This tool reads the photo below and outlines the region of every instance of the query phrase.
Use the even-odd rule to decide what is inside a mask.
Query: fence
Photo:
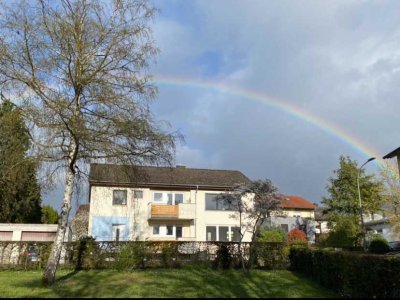
[[[98,242],[88,239],[77,242],[65,243],[59,264],[68,268],[83,269],[112,269],[125,270],[163,267],[174,268],[192,264],[205,264],[209,266],[228,268],[239,268],[241,264],[241,256],[248,260],[250,243],[241,243],[219,242],[181,242],[177,241],[165,242],[157,241],[135,242]],[[0,267],[28,269],[43,268],[49,255],[52,243],[44,242],[31,243],[23,242],[0,242]],[[256,254],[253,267],[260,268],[275,269],[286,268],[288,264],[288,249],[285,243],[256,243]]]

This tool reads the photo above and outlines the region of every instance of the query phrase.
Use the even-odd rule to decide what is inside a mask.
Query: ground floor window
[[[239,242],[241,237],[240,227],[236,226],[227,226],[221,225],[219,226],[206,226],[206,240],[209,241],[213,241],[232,242]]]
[[[156,236],[163,236],[181,238],[182,236],[183,228],[182,230],[182,225],[169,225],[155,224],[151,227],[153,227],[153,235]]]

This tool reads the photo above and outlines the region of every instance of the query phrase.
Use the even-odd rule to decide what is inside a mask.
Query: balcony
[[[195,218],[195,204],[191,203],[181,203],[177,205],[155,204],[149,204],[149,219],[154,220],[166,219],[167,220],[191,220]]]

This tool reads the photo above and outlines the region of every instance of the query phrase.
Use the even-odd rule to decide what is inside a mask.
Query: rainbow
[[[375,161],[379,167],[383,167],[385,164],[382,158],[382,154],[376,149],[362,141],[361,139],[352,135],[336,124],[323,119],[295,105],[289,101],[278,97],[264,94],[255,90],[252,90],[224,83],[212,81],[189,78],[157,75],[154,79],[155,83],[159,85],[172,86],[187,88],[187,87],[201,89],[211,90],[244,98],[264,104],[295,117],[314,126],[338,139],[347,144],[367,158],[372,156],[377,158]]]

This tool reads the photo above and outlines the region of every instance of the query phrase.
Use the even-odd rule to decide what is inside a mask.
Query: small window
[[[169,236],[173,235],[173,226],[171,225],[167,225],[166,227],[167,231],[167,235]]]
[[[182,236],[182,226],[176,226],[176,238],[181,238]]]
[[[135,190],[134,193],[134,198],[137,199],[143,199],[143,191],[141,190]]]
[[[154,225],[153,228],[153,235],[159,235],[160,233],[160,226],[158,225]]]
[[[284,232],[288,233],[289,230],[287,229],[289,229],[288,224],[281,224],[281,227]]]
[[[127,201],[127,191],[125,190],[114,190],[113,193],[113,205],[126,205]]]
[[[217,194],[207,194],[205,195],[206,205],[206,210],[217,210],[217,198],[216,200]]]

